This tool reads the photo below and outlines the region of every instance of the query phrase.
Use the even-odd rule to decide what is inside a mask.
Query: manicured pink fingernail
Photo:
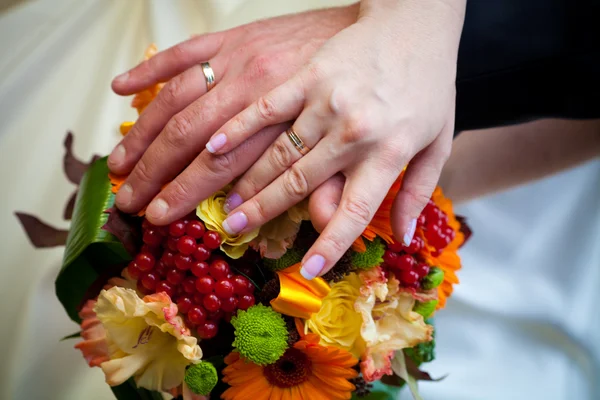
[[[241,205],[243,201],[241,197],[236,193],[230,193],[226,199],[224,205],[224,212],[229,213]]]
[[[226,218],[223,222],[223,227],[226,232],[231,235],[235,235],[244,229],[248,223],[248,219],[246,215],[242,212],[237,212]]]
[[[132,186],[128,183],[126,183],[120,188],[116,196],[115,202],[120,206],[128,206],[131,202],[133,191]]]
[[[302,266],[300,270],[300,274],[307,280],[311,280],[318,276],[321,272],[325,264],[325,259],[322,255],[315,254],[310,257]]]
[[[119,144],[112,152],[109,156],[109,157],[107,161],[110,166],[114,166],[117,167],[121,165],[125,160],[126,151],[125,147],[121,144]]]
[[[146,214],[151,217],[155,219],[162,219],[167,213],[169,208],[168,204],[165,200],[161,199],[157,199],[152,201],[148,207],[147,206]]]
[[[129,72],[127,72],[120,75],[118,75],[115,79],[114,77],[114,82],[119,83],[123,83],[127,81],[129,77]]]
[[[412,240],[416,229],[416,225],[417,221],[416,219],[412,219],[409,224],[403,238],[403,244],[406,246],[410,246]]]
[[[206,144],[206,148],[209,152],[214,153],[221,149],[226,143],[227,139],[227,136],[223,133],[219,133],[211,138],[209,142]]]

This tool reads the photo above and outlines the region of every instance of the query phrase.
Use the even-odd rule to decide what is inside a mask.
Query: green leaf
[[[130,257],[123,246],[116,237],[101,228],[109,216],[104,212],[114,204],[114,195],[111,190],[111,185],[108,175],[109,171],[104,157],[91,165],[81,180],[80,188],[77,196],[70,229],[66,244],[62,267],[55,282],[56,293],[59,300],[72,320],[79,323],[78,309],[88,289],[96,280],[103,270],[113,265],[127,261]]]
[[[64,341],[67,340],[81,337],[81,332],[77,332],[70,335],[68,335],[60,339],[60,341]]]

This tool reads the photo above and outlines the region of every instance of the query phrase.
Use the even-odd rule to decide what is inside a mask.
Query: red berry
[[[163,261],[167,267],[175,267],[174,260],[175,253],[171,251],[167,250],[162,254],[161,261]]]
[[[167,248],[174,252],[178,252],[178,244],[179,238],[175,237],[169,237],[167,241]]]
[[[430,268],[427,264],[424,264],[422,263],[415,266],[414,271],[418,274],[419,278],[419,280],[423,278],[429,274]]]
[[[230,272],[229,266],[226,261],[218,259],[210,264],[210,268],[209,272],[212,277],[217,280],[225,279]]]
[[[203,261],[196,261],[196,262],[192,264],[191,270],[192,274],[196,276],[197,277],[201,277],[207,275],[209,272],[209,264]]]
[[[211,254],[211,251],[204,244],[200,244],[198,245],[197,245],[196,249],[193,254],[193,256],[196,260],[201,261],[207,261]]]
[[[223,317],[224,316],[224,312],[220,309],[219,310],[212,312],[207,312],[207,318],[212,321],[216,322],[220,321]]]
[[[205,228],[201,221],[190,221],[186,226],[185,230],[187,235],[188,235],[196,239],[198,239],[202,238],[205,232]]]
[[[449,237],[451,241],[455,239],[456,233],[453,228],[452,228],[448,226],[447,227],[443,229],[444,234]]]
[[[148,290],[151,291],[155,290],[156,286],[159,281],[160,280],[158,275],[152,272],[149,272],[143,275],[142,274],[141,281],[142,285]]]
[[[426,226],[425,238],[426,238],[428,242],[434,242],[439,235],[441,234],[439,225],[435,224],[428,223],[427,228]]]
[[[231,280],[227,279],[224,279],[217,282],[214,290],[216,295],[221,299],[228,298],[234,295],[234,286]]]
[[[191,298],[187,296],[182,296],[177,302],[178,309],[180,313],[185,314],[189,312],[193,305],[192,299]]]
[[[405,284],[410,286],[416,284],[419,280],[419,276],[416,271],[410,270],[402,270],[400,276],[401,281]]]
[[[389,249],[384,252],[383,259],[386,264],[390,267],[393,268],[397,265],[399,256],[398,253],[394,252]]]
[[[181,236],[178,241],[177,248],[179,252],[185,255],[191,255],[196,249],[196,242],[194,238],[190,236]]]
[[[207,311],[215,311],[219,310],[221,306],[221,302],[219,298],[214,294],[209,294],[205,296],[203,300],[203,304]]]
[[[144,220],[142,222],[142,230],[151,229],[155,228],[155,225],[154,225],[148,221],[148,220],[144,218]]]
[[[190,269],[192,265],[192,257],[188,255],[186,255],[179,253],[174,258],[174,263],[176,268],[180,270],[185,271]]]
[[[246,310],[255,304],[255,300],[254,296],[250,295],[244,295],[239,298],[238,307],[239,309]]]
[[[228,323],[230,323],[231,319],[233,315],[233,312],[229,312],[225,313],[225,314],[223,319]]]
[[[154,266],[155,262],[155,259],[153,255],[148,253],[142,252],[144,253],[140,253],[136,256],[135,261],[141,271],[147,271],[151,270]]]
[[[184,292],[188,294],[191,294],[195,293],[196,289],[196,279],[193,277],[186,277],[182,282],[181,286],[182,286]]]
[[[232,296],[221,300],[221,309],[226,312],[230,313],[236,311],[238,304],[238,300],[236,297]]]
[[[160,247],[154,247],[147,244],[144,244],[140,249],[139,253],[143,252],[151,254],[156,258],[159,258],[162,254],[162,248]]]
[[[155,264],[154,271],[162,277],[165,277],[169,269],[169,267],[167,267],[163,261],[160,260]]]
[[[409,254],[413,254],[417,253],[423,249],[424,245],[424,241],[419,237],[415,236],[408,247],[405,247],[405,252]]]
[[[202,324],[197,327],[197,332],[200,338],[203,339],[209,339],[213,338],[217,335],[218,331],[218,327],[217,326],[214,322],[210,321],[209,321]]]
[[[166,281],[160,281],[156,286],[156,293],[164,292],[170,297],[172,297],[174,293],[173,286],[169,283]]]
[[[400,252],[403,250],[403,246],[402,242],[399,242],[395,240],[392,243],[387,245],[388,249],[396,253]]]
[[[159,230],[153,229],[149,229],[143,232],[143,242],[148,245],[153,247],[157,247],[161,245],[163,241],[164,237],[160,234]]]
[[[411,255],[405,254],[398,258],[397,264],[396,264],[398,269],[402,271],[407,271],[412,269],[415,263],[415,260]]]
[[[417,226],[422,228],[426,225],[427,219],[426,221],[426,217],[424,213],[421,213],[417,219]]]
[[[252,283],[246,278],[244,276],[238,275],[233,277],[232,281],[234,288],[234,292],[238,295],[249,294],[251,293],[251,289],[249,288],[253,287]]]
[[[195,325],[203,324],[206,320],[206,311],[203,307],[199,306],[192,306],[187,314],[188,319]]]
[[[172,269],[167,272],[166,276],[166,280],[170,283],[175,286],[180,284],[184,278],[185,277],[185,273],[177,269]]]
[[[207,231],[203,236],[203,241],[206,246],[210,249],[218,249],[221,243],[221,239],[218,233],[213,231]]]
[[[193,300],[194,304],[198,305],[202,305],[203,304],[203,300],[205,295],[201,293],[195,292],[193,296]]]
[[[184,235],[186,227],[185,223],[181,220],[180,220],[173,222],[169,225],[168,229],[169,231],[169,235],[173,237],[179,237],[183,235]]]
[[[139,267],[135,261],[131,261],[133,262],[130,262],[127,268],[127,270],[129,274],[134,280],[138,280],[143,272],[139,269]]]
[[[196,290],[200,293],[205,294],[209,294],[213,292],[214,288],[214,281],[211,277],[207,276],[203,276],[203,277],[198,278],[195,283]]]

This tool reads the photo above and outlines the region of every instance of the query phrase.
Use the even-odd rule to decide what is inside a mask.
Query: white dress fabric
[[[149,1],[137,0],[48,0],[25,2],[0,14],[0,172],[2,187],[0,198],[0,317],[0,399],[96,400],[113,398],[99,368],[89,369],[78,351],[73,349],[74,340],[59,342],[60,337],[76,332],[79,328],[69,320],[54,295],[54,281],[61,264],[62,248],[34,251],[13,214],[16,210],[34,214],[57,227],[69,226],[61,217],[63,206],[74,189],[62,173],[63,138],[68,129],[75,134],[74,151],[80,158],[89,160],[93,154],[107,154],[119,140],[118,125],[136,117],[129,98],[120,98],[110,91],[110,78],[138,62],[146,46],[153,41],[162,49],[186,38],[191,34],[224,29],[264,17],[346,2],[278,0]],[[462,251],[464,265],[454,297],[437,317],[437,360],[426,367],[435,376],[450,374],[443,382],[421,384],[423,398],[451,400],[600,399],[600,289],[600,160],[535,184],[468,204],[458,210],[467,217],[476,235]],[[403,392],[401,398],[408,399],[410,394]]]

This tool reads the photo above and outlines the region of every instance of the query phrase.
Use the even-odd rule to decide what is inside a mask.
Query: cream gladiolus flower
[[[177,307],[165,293],[159,293],[140,298],[134,290],[116,286],[101,292],[94,308],[94,312],[106,331],[109,360],[100,364],[109,385],[114,386],[122,383],[133,376],[138,387],[143,387],[152,390],[165,391],[181,385],[184,379],[186,366],[201,361],[202,353],[195,337],[191,336],[177,312]]]
[[[232,259],[237,259],[243,256],[252,240],[256,238],[259,232],[258,228],[246,233],[234,235],[229,235],[223,227],[223,221],[227,218],[227,214],[224,210],[224,205],[227,193],[231,187],[229,186],[214,194],[200,203],[196,210],[196,214],[205,224],[207,229],[218,232],[222,241],[220,249]]]
[[[433,327],[425,323],[421,315],[413,311],[415,300],[411,294],[401,290],[399,281],[392,276],[388,280],[383,274],[381,268],[378,267],[360,274],[363,285],[361,289],[361,294],[356,300],[355,309],[361,313],[363,321],[361,329],[361,335],[366,344],[366,353],[362,355],[361,369],[365,380],[370,381],[378,380],[385,374],[392,374],[391,362],[395,351],[416,346],[418,344],[432,340]]]

